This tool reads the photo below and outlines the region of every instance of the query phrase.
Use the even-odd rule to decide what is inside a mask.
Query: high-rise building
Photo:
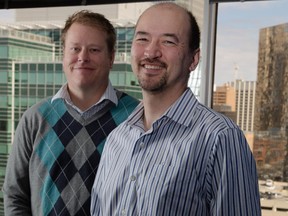
[[[278,25],[261,29],[259,36],[259,51],[256,95],[255,110],[255,120],[254,129],[255,133],[254,144],[254,153],[260,175],[269,175],[273,178],[276,178],[284,181],[288,181],[288,60],[288,23]]]
[[[213,109],[220,113],[221,113],[227,116],[233,120],[235,122],[236,122],[236,118],[235,103],[236,105],[235,98],[235,89],[230,84],[226,83],[225,85],[219,86],[216,87],[215,91],[213,91]]]
[[[236,81],[231,83],[231,84],[234,88],[236,92],[236,109],[237,117],[236,121],[237,125],[239,125],[242,130],[246,132],[253,132],[254,120],[255,96],[256,94],[256,82],[254,81],[250,81],[236,80]]]
[[[235,97],[236,91],[235,93],[235,88],[228,83],[227,83],[221,86],[217,86],[216,89],[213,94],[213,108],[215,104],[216,105],[223,105],[230,106],[230,111],[236,111],[235,104],[236,106]]]

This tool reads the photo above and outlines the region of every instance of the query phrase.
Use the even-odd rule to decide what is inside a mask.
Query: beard
[[[167,65],[163,62],[158,59],[151,59],[147,57],[143,59],[137,64],[133,64],[133,60],[132,63],[132,68],[133,70],[138,72],[136,74],[138,81],[139,85],[142,89],[143,90],[156,93],[157,92],[163,91],[167,84],[168,78]],[[166,70],[163,74],[156,76],[152,75],[148,75],[144,73],[141,73],[141,71],[144,67],[145,64],[152,64],[157,65],[163,69],[167,69]]]
[[[164,90],[167,84],[167,80],[168,76],[167,72],[160,77],[161,78],[155,79],[155,77],[149,77],[145,76],[145,77],[140,74],[137,75],[138,81],[140,86],[143,90],[156,93],[156,92],[160,92]]]

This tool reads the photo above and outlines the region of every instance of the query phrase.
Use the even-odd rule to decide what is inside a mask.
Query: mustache
[[[165,67],[168,65],[162,61],[161,61],[158,59],[149,58],[145,57],[147,58],[142,59],[140,62],[141,65],[148,64],[156,64],[160,66]]]

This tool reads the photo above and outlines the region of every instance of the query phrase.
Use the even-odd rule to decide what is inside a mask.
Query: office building
[[[225,105],[230,107],[230,111],[235,111],[236,109],[235,104],[236,106],[235,97],[235,93],[236,95],[235,88],[228,83],[225,84],[221,86],[216,86],[216,90],[213,93],[213,109],[215,105]]]
[[[251,150],[252,151],[253,151],[254,145],[254,116],[255,108],[256,86],[256,82],[254,81],[235,80],[235,81],[231,83],[231,84],[234,88],[236,92],[236,99],[235,97],[236,105],[236,114],[237,112],[236,121],[237,125],[242,129],[245,135],[247,141]]]
[[[218,85],[215,90],[214,92],[213,90],[213,109],[220,113],[221,113],[227,116],[233,120],[235,123],[236,121],[236,114],[237,116],[235,105],[236,105],[235,98],[235,91],[234,87],[233,87],[227,83],[219,87]]]
[[[259,36],[258,72],[257,76],[256,99],[255,105],[254,142],[254,153],[258,168],[259,174],[263,176],[270,175],[271,178],[288,182],[288,99],[288,61],[288,23],[278,25],[261,29]]]
[[[237,81],[231,83],[231,86],[233,86],[236,92],[236,99],[235,97],[236,105],[236,109],[237,117],[236,122],[240,127],[243,131],[251,132],[253,131],[254,121],[255,96],[256,94],[256,83],[255,81],[251,81],[235,80]]]

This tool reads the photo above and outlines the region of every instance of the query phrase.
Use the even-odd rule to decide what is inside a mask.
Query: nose
[[[79,52],[78,57],[78,62],[89,62],[90,60],[89,54],[88,50],[84,49],[83,49]]]
[[[153,59],[158,58],[162,56],[162,52],[161,51],[160,46],[157,41],[153,42],[153,41],[147,45],[144,52],[144,56],[147,58]]]

